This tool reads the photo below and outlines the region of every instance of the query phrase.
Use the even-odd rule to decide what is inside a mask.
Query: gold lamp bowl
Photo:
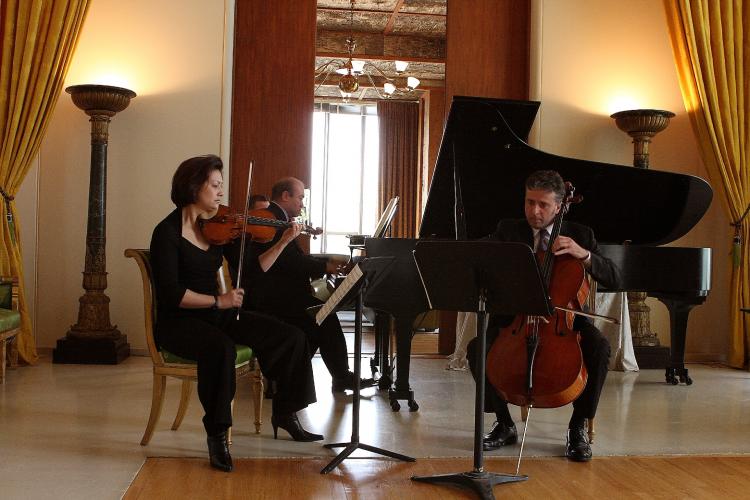
[[[669,111],[650,109],[639,109],[622,111],[612,114],[611,118],[615,119],[616,124],[619,129],[631,135],[646,135],[652,137],[657,133],[665,129],[668,126],[670,119],[676,115]]]
[[[654,136],[668,126],[670,119],[676,115],[669,111],[650,109],[640,109],[621,111],[610,115],[615,121],[618,128],[626,133],[633,138],[634,152],[634,166],[641,168],[648,168],[649,164],[649,144]]]
[[[71,95],[73,103],[79,108],[83,110],[88,116],[99,115],[113,116],[128,107],[130,100],[136,96],[136,93],[128,89],[113,86],[90,84],[85,84],[67,87],[65,91]]]

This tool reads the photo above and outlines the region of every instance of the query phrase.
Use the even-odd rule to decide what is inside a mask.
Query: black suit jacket
[[[245,305],[251,309],[279,314],[289,311],[298,311],[320,302],[311,295],[310,280],[324,275],[327,261],[306,255],[299,246],[296,240],[288,244],[268,271],[263,272],[258,264],[258,257],[281,239],[282,231],[278,231],[273,240],[267,243],[247,242],[242,280],[242,286],[245,290]],[[236,282],[237,266],[239,259],[239,241],[235,241],[225,251],[232,275],[232,279]],[[287,216],[283,209],[272,201],[269,209],[277,219],[287,221]]]
[[[615,288],[619,280],[619,271],[613,262],[601,254],[592,229],[586,226],[573,222],[563,221],[560,234],[571,238],[583,248],[591,252],[591,266],[589,272],[597,282],[609,288]],[[533,250],[533,230],[525,219],[507,219],[499,222],[496,229],[487,239],[498,241],[527,243]]]
[[[591,252],[591,265],[588,271],[597,282],[609,288],[616,288],[619,281],[619,270],[612,261],[601,254],[592,229],[586,226],[573,222],[563,221],[560,234],[571,238],[583,248]],[[506,219],[500,221],[495,231],[485,239],[497,241],[525,243],[533,249],[533,230],[525,219]],[[508,316],[492,315],[490,319],[490,328],[494,329],[505,326],[511,322],[513,318]],[[586,319],[578,315],[576,322]]]

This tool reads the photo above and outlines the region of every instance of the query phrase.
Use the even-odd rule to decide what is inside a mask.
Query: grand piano
[[[666,370],[666,382],[674,384],[692,382],[683,363],[688,316],[691,308],[704,302],[710,289],[711,250],[706,248],[664,247],[690,231],[704,215],[712,199],[712,189],[706,181],[696,176],[563,157],[543,152],[529,146],[526,141],[539,106],[538,102],[455,96],[453,100],[444,132],[419,234],[419,239],[477,239],[492,233],[501,218],[523,218],[524,180],[535,169],[553,169],[575,185],[577,194],[583,194],[583,202],[574,206],[566,218],[589,226],[593,229],[604,253],[619,266],[623,278],[618,288],[601,292],[644,291],[663,302],[669,310],[671,327],[670,361]],[[392,409],[399,409],[398,399],[407,399],[411,410],[418,408],[409,381],[411,326],[415,317],[428,307],[411,252],[418,240],[391,239],[365,240],[368,256],[396,256],[396,269],[390,274],[388,290],[374,291],[366,305],[380,311],[392,314],[395,320],[397,341],[396,380],[389,393]],[[377,342],[382,373],[391,373],[382,351],[388,346],[382,339]]]

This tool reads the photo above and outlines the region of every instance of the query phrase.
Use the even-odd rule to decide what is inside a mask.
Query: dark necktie
[[[538,249],[546,252],[548,248],[549,240],[550,236],[547,230],[546,229],[542,229],[539,233],[539,242]]]

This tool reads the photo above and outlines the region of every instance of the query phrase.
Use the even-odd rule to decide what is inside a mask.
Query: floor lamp
[[[650,308],[645,302],[647,292],[627,292],[633,344],[637,362],[640,368],[666,368],[670,351],[668,347],[661,346],[657,335],[651,331],[650,322]],[[617,112],[611,115],[619,129],[625,132],[633,138],[634,152],[633,166],[639,168],[649,168],[649,145],[653,137],[668,126],[670,119],[676,115],[669,111],[649,109],[638,109]]]
[[[70,328],[65,337],[57,340],[57,345],[53,352],[53,363],[117,364],[128,356],[130,351],[126,336],[110,323],[109,310],[110,299],[104,293],[107,286],[106,257],[105,253],[106,235],[106,178],[108,131],[109,122],[115,114],[125,109],[136,95],[133,91],[123,88],[104,85],[75,85],[65,89],[71,96],[74,104],[90,116],[91,130],[91,153],[85,264],[83,275],[84,295],[79,298],[78,322]]]

